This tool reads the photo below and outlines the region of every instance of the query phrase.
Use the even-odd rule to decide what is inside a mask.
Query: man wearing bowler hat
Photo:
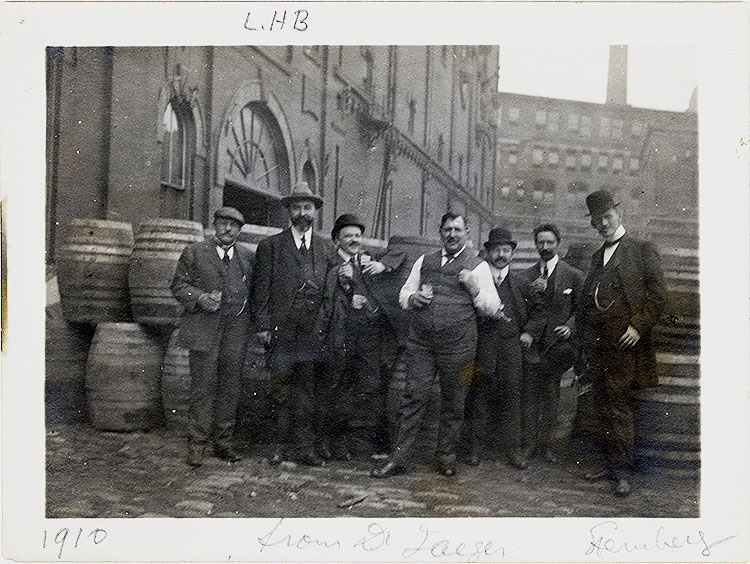
[[[316,428],[318,424],[315,396],[317,372],[321,358],[321,349],[315,325],[323,298],[331,251],[324,240],[312,231],[317,211],[323,204],[322,198],[312,192],[306,182],[298,182],[290,194],[282,198],[281,202],[288,210],[291,224],[289,228],[259,242],[256,254],[253,305],[257,320],[258,338],[267,348],[267,366],[271,373],[272,394],[278,401],[278,442],[292,443],[291,458],[308,465],[319,465],[324,463],[315,451]],[[279,463],[285,454],[280,450],[273,455],[272,463]]]
[[[651,340],[651,330],[661,316],[665,301],[665,291],[659,256],[651,243],[638,240],[626,234],[618,204],[607,190],[599,190],[588,195],[586,201],[592,225],[604,240],[604,245],[594,253],[588,275],[583,285],[582,302],[575,320],[581,334],[583,359],[592,378],[595,417],[604,464],[586,475],[586,480],[596,480],[609,477],[616,482],[614,493],[619,496],[627,496],[632,489],[634,429],[630,402],[633,388],[655,386],[658,382],[654,349]]]
[[[467,248],[469,229],[463,214],[448,212],[441,219],[439,230],[443,249],[420,256],[414,264],[407,280],[400,292],[399,299],[403,308],[411,311],[411,322],[406,346],[407,374],[400,426],[390,460],[383,466],[370,472],[372,477],[385,478],[403,472],[413,453],[415,443],[435,378],[439,381],[441,398],[437,447],[435,454],[439,472],[448,478],[456,474],[456,450],[464,413],[464,400],[473,369],[477,340],[477,312],[490,316],[495,315],[502,306],[495,289],[489,267]]]
[[[536,293],[531,290],[529,281],[519,273],[510,271],[510,267],[517,244],[510,231],[502,227],[496,227],[491,230],[484,246],[486,258],[500,299],[505,308],[494,317],[479,317],[479,330],[474,377],[467,399],[466,416],[466,436],[469,448],[467,462],[471,465],[479,464],[485,442],[490,409],[499,410],[503,439],[509,464],[519,469],[525,469],[528,465],[527,443],[523,423],[523,400],[527,398],[529,387],[525,372],[524,351],[528,351],[541,332],[538,320],[538,308],[540,301]]]
[[[178,262],[171,287],[174,297],[186,308],[179,325],[179,346],[188,349],[191,380],[188,431],[189,439],[188,464],[200,467],[207,445],[212,442],[216,456],[230,462],[237,462],[241,458],[232,443],[240,386],[240,378],[251,319],[249,300],[253,274],[252,256],[248,249],[234,244],[245,221],[243,215],[234,207],[220,207],[214,214],[215,235],[212,239],[190,245],[184,249]]]
[[[331,237],[336,249],[326,283],[326,291],[319,321],[319,331],[324,342],[327,365],[326,391],[321,396],[321,402],[325,407],[327,427],[319,452],[326,458],[331,457],[349,459],[351,449],[360,452],[384,451],[387,447],[386,395],[384,385],[386,354],[397,346],[394,329],[388,316],[385,293],[392,285],[387,282],[396,276],[405,259],[405,252],[388,249],[376,252],[363,250],[361,240],[366,227],[355,214],[343,214],[337,218],[331,232]]]

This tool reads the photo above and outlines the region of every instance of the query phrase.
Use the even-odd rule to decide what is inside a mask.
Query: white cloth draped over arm
[[[424,258],[424,254],[415,261],[407,280],[401,289],[399,295],[399,302],[402,309],[410,309],[409,298],[420,289],[421,281],[421,270]]]
[[[472,271],[479,285],[479,292],[474,299],[474,305],[479,311],[482,314],[489,317],[493,316],[503,308],[495,286],[492,273],[488,263],[483,261]]]

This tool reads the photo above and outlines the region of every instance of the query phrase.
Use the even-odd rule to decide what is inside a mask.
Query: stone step
[[[699,452],[701,448],[700,434],[686,433],[682,434],[672,433],[642,433],[636,434],[636,441],[640,446],[654,450],[670,452],[677,451],[686,451]]]
[[[701,465],[701,457],[699,451],[676,450],[665,450],[642,447],[636,449],[635,456],[637,464],[660,468],[662,467],[686,469],[698,469]]]

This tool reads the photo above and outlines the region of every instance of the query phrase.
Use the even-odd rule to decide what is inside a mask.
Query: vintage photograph
[[[606,45],[571,51],[568,91],[556,95],[539,49],[487,45],[253,45],[243,46],[94,47],[50,46],[46,49],[46,117],[45,518],[303,517],[700,517],[701,471],[697,84],[694,53],[689,48]],[[648,94],[667,90],[651,77],[679,68],[667,101],[649,102]],[[583,75],[577,57],[590,57]],[[518,71],[532,60],[537,72]]]

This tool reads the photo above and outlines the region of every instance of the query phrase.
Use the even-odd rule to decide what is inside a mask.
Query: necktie
[[[619,243],[622,237],[619,238],[613,241],[606,241],[604,242],[604,246],[605,248],[609,248]]]
[[[224,252],[224,256],[222,257],[222,261],[224,265],[228,267],[230,263],[231,259],[229,255],[229,249],[225,249]]]
[[[300,254],[304,256],[306,255],[307,249],[304,236],[303,236],[301,240],[301,243],[299,249]]]
[[[549,278],[549,274],[548,267],[547,263],[545,261],[542,274],[542,278],[546,280]]]

